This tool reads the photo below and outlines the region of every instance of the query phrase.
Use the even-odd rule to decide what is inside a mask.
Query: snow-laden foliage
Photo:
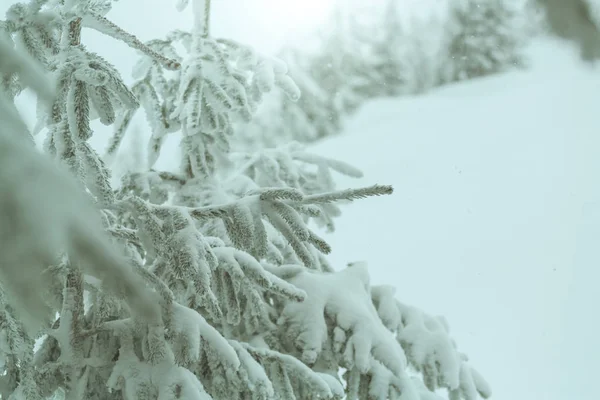
[[[337,271],[326,262],[329,245],[308,226],[311,220],[331,230],[339,213],[338,203],[393,193],[391,187],[379,185],[342,191],[335,188],[333,172],[359,177],[361,172],[344,163],[311,154],[299,144],[250,151],[235,143],[235,124],[253,117],[264,94],[277,87],[293,101],[301,96],[283,61],[258,54],[247,46],[209,35],[210,1],[194,1],[195,26],[191,32],[178,31],[144,44],[106,18],[112,1],[90,0],[36,0],[11,6],[0,26],[0,72],[2,79],[0,98],[0,306],[0,395],[2,399],[180,400],[371,399],[427,400],[435,398],[437,388],[447,388],[451,400],[490,396],[486,382],[468,365],[447,336],[447,327],[417,310],[400,305],[391,291],[371,287],[364,263]],[[106,161],[116,155],[133,116],[141,106],[146,114],[150,136],[145,166],[125,174],[116,188]],[[81,27],[94,29],[121,41],[142,53],[132,88],[127,87],[111,63],[83,46]],[[28,85],[38,93],[38,122],[33,133],[45,135],[44,155],[38,152],[12,101]],[[154,170],[166,134],[181,134],[180,168],[176,171]],[[88,143],[94,133],[89,121],[96,118],[115,130],[104,157]],[[188,1],[179,1],[178,8],[186,10]],[[345,368],[344,380],[337,374]]]
[[[453,81],[474,78],[496,73],[517,65],[522,65],[524,61],[522,51],[528,35],[528,23],[526,10],[527,0],[452,0],[451,5],[450,18],[448,24],[448,40],[447,59],[441,72],[444,81]]]
[[[491,389],[479,372],[469,365],[467,356],[457,350],[456,344],[449,335],[449,325],[444,317],[433,317],[414,307],[403,304],[395,299],[395,288],[388,285],[374,286],[371,290],[373,303],[382,322],[387,328],[395,334],[396,339],[403,349],[410,365],[422,375],[424,387],[433,393],[436,389],[443,388],[448,389],[450,400],[459,399],[473,400],[479,397],[486,398],[491,397]]]
[[[301,97],[296,101],[291,100],[282,90],[277,88],[268,94],[258,109],[253,119],[248,122],[243,121],[237,124],[236,131],[240,139],[237,143],[246,149],[267,147],[272,148],[294,141],[305,143],[310,143],[322,138],[334,135],[341,131],[343,112],[336,107],[331,91],[320,85],[312,73],[309,63],[312,59],[296,50],[286,49],[281,56],[288,66],[290,75],[301,91]]]
[[[319,47],[313,51],[305,51],[289,48],[284,49],[279,56],[289,66],[289,74],[298,86],[302,94],[298,101],[290,101],[280,89],[270,93],[265,102],[251,121],[239,125],[238,130],[244,141],[244,146],[277,146],[293,140],[300,142],[311,142],[340,132],[342,119],[370,97],[373,84],[367,75],[367,71],[373,69],[366,62],[359,38],[350,34],[349,19],[339,6],[332,16],[327,30],[318,33]]]

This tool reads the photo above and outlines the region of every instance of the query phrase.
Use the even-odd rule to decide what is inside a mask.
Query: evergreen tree
[[[438,16],[431,16],[427,18],[421,18],[414,16],[410,22],[410,36],[408,42],[410,57],[407,58],[412,72],[411,77],[411,86],[416,93],[421,93],[445,83],[440,75],[441,67],[445,62],[445,57],[446,52],[445,43],[447,34],[443,28],[444,24],[440,21]]]
[[[300,94],[282,62],[260,56],[245,45],[209,35],[210,1],[194,1],[195,24],[191,32],[176,31],[164,39],[143,43],[105,18],[112,2],[96,0],[34,0],[13,5],[1,25],[5,33],[0,40],[0,71],[3,83],[0,101],[0,318],[0,395],[2,399],[155,399],[159,400],[292,399],[435,399],[437,388],[446,388],[452,400],[490,397],[489,386],[456,349],[445,321],[398,302],[391,286],[370,287],[367,265],[358,262],[336,272],[324,259],[330,246],[306,225],[311,219],[331,229],[339,209],[335,203],[391,193],[389,185],[335,191],[332,171],[358,177],[361,173],[345,163],[312,155],[296,145],[260,151],[231,151],[234,121],[251,118],[264,94],[277,86],[295,100]],[[111,188],[111,172],[103,160],[116,153],[134,113],[142,105],[151,131],[146,169],[126,174],[118,188]],[[128,89],[113,66],[83,45],[81,27],[96,29],[144,53],[136,68],[137,82]],[[45,154],[38,153],[11,100],[27,85],[38,92],[38,125],[34,133],[46,133]],[[181,131],[181,168],[177,171],[154,170],[165,136]],[[114,127],[114,135],[104,158],[90,144],[92,118]],[[337,372],[345,368],[344,386]],[[183,0],[177,4],[182,11],[189,3]]]
[[[582,58],[586,60],[594,60],[600,58],[600,3],[596,0],[572,0],[568,1],[560,0],[535,0],[545,12],[546,18],[551,31],[558,36],[575,41],[580,48]]]
[[[238,125],[239,136],[243,138],[244,147],[275,147],[293,140],[303,143],[308,143],[337,134],[343,129],[343,119],[366,101],[379,97],[419,93],[439,84],[441,37],[440,22],[433,18],[423,21],[412,19],[409,30],[402,24],[398,0],[387,0],[382,7],[352,7],[347,4],[339,4],[332,15],[326,29],[322,29],[318,35],[320,45],[310,51],[301,51],[296,48],[285,48],[279,55],[288,65],[290,75],[298,85],[302,94],[298,101],[290,101],[281,90],[276,89],[268,95],[252,120]]]
[[[332,111],[341,115],[349,113],[356,109],[365,99],[364,94],[358,89],[365,84],[364,69],[364,58],[362,54],[360,43],[357,43],[356,38],[351,34],[349,10],[339,4],[334,10],[327,24],[327,30],[322,31],[320,35],[320,44],[318,53],[311,57],[308,71],[313,78],[329,95],[332,102]]]
[[[359,16],[353,10],[338,4],[326,28],[317,33],[320,45],[311,51],[286,48],[278,55],[288,64],[289,74],[299,87],[302,95],[298,101],[292,101],[280,90],[276,89],[268,95],[255,116],[249,123],[240,124],[238,130],[245,146],[258,147],[264,146],[273,147],[293,141],[309,143],[341,132],[343,119],[368,99],[389,95],[404,93],[414,90],[414,76],[421,73],[414,70],[412,62],[415,58],[411,51],[415,49],[411,44],[412,38],[403,32],[400,26],[396,0],[390,0],[382,13],[370,11],[367,19],[364,14]]]
[[[523,63],[522,48],[527,36],[524,1],[519,0],[454,0],[451,4],[450,19],[448,31],[449,38],[447,59],[442,71],[443,80],[451,81],[474,78],[496,73],[513,66]]]
[[[379,12],[371,11],[374,15],[365,21],[364,10],[350,16],[351,29],[350,34],[358,38],[356,47],[362,51],[355,55],[364,64],[359,72],[363,77],[364,87],[357,89],[367,97],[392,96],[410,93],[415,90],[414,80],[416,73],[411,63],[415,57],[414,49],[412,43],[413,38],[403,25],[400,18],[399,0],[388,0]]]

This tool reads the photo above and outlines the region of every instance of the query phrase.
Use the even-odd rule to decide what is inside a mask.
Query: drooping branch
[[[175,70],[179,69],[181,65],[175,60],[169,59],[153,50],[142,42],[134,35],[127,32],[103,16],[93,13],[89,13],[84,16],[83,21],[84,25],[119,40],[123,41],[129,46],[140,51],[159,62],[166,68],[171,70]]]

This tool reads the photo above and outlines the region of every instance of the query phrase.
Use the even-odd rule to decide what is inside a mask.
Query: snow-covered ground
[[[446,87],[420,97],[382,100],[369,103],[348,122],[345,134],[314,146],[316,152],[353,163],[365,172],[364,180],[341,179],[341,186],[378,183],[393,184],[396,192],[390,197],[363,200],[346,207],[337,224],[337,232],[327,237],[334,250],[331,259],[339,269],[349,261],[368,260],[373,282],[397,285],[399,300],[448,317],[456,341],[493,386],[495,399],[528,400],[590,400],[599,398],[593,389],[600,359],[599,332],[600,195],[600,72],[578,62],[575,50],[560,42],[542,41],[531,48],[531,69]]]

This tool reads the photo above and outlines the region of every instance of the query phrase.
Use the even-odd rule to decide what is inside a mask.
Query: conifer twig
[[[159,171],[161,172],[157,172],[159,176],[163,181],[168,181],[175,182],[180,185],[184,185],[187,181],[185,177],[178,174],[166,171]],[[155,172],[157,171],[152,170],[151,171]]]
[[[211,0],[205,0],[204,20],[203,35],[204,37],[208,37],[210,33],[210,18]]]
[[[80,45],[81,39],[81,24],[82,20],[81,18],[77,18],[69,22],[69,35],[70,45],[75,46],[76,46]]]
[[[131,47],[140,51],[159,62],[166,68],[172,70],[176,70],[181,67],[180,63],[175,60],[170,59],[158,53],[143,43],[134,35],[127,32],[103,16],[93,13],[87,13],[83,20],[86,26],[119,40],[121,40]]]
[[[375,196],[388,195],[393,193],[393,187],[389,185],[373,185],[373,186],[355,189],[350,189],[339,191],[305,196],[301,203],[305,204],[324,203],[331,203],[337,201],[344,201],[342,200],[350,201]]]

